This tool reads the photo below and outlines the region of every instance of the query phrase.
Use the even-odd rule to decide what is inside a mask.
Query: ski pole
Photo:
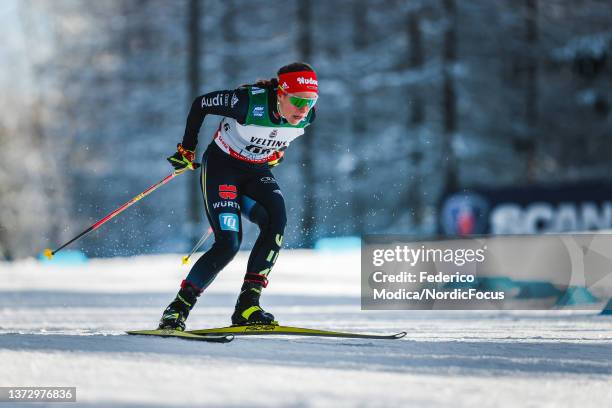
[[[182,263],[183,265],[188,264],[191,256],[206,242],[213,232],[212,227],[209,227],[207,231],[200,239],[196,244],[190,253],[182,258]]]
[[[178,175],[183,173],[187,168],[175,171],[157,183],[148,188],[100,220],[95,223],[84,231],[55,250],[51,250],[50,248],[45,249],[43,253],[48,259],[52,259],[54,255],[67,246],[89,233],[97,229],[102,225],[134,204],[174,178]],[[194,168],[198,168],[200,164],[194,163]]]

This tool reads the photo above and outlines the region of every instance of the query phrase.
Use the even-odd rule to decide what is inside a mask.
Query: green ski
[[[366,334],[347,332],[343,332],[313,329],[297,327],[274,325],[249,325],[247,326],[232,326],[217,328],[205,329],[188,331],[188,333],[199,335],[232,335],[236,336],[251,335],[286,335],[309,336],[348,338],[381,339],[400,339],[408,333],[403,331],[395,334]]]
[[[224,333],[208,335],[200,335],[188,332],[184,332],[176,330],[166,329],[158,329],[154,330],[149,330],[129,331],[125,332],[130,335],[142,335],[162,337],[174,337],[187,340],[222,343],[227,343],[233,340],[234,336],[233,334],[226,334]]]

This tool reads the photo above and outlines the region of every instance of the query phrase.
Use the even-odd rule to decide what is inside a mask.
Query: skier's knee
[[[269,226],[270,225],[272,232],[279,234],[283,234],[287,223],[287,218],[286,214],[283,210],[282,212],[275,214],[274,217],[271,217]]]
[[[268,214],[264,207],[260,205],[255,205],[251,210],[249,214],[249,218],[252,222],[256,223],[261,231],[263,231],[267,229],[269,225],[269,219]]]
[[[229,234],[222,238],[217,240],[214,244],[217,250],[220,262],[226,264],[230,262],[234,257],[240,249],[241,241],[239,234]]]
[[[232,258],[236,255],[240,248],[241,242],[240,236],[237,234],[232,234],[229,238],[222,241],[223,248],[226,253]]]

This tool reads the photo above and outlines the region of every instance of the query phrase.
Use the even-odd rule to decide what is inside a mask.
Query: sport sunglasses
[[[309,109],[313,107],[316,103],[318,99],[318,96],[313,98],[305,98],[296,96],[292,94],[289,94],[282,86],[278,86],[283,92],[289,96],[289,101],[290,99],[291,104],[298,108],[301,108],[307,105]]]

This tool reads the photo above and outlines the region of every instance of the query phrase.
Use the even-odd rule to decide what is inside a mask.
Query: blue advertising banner
[[[479,234],[504,235],[509,234],[530,234],[589,231],[612,229],[612,184],[594,183],[577,185],[537,186],[495,189],[477,188],[455,192],[445,195],[439,208],[440,220],[440,233],[444,235],[457,236]]]

